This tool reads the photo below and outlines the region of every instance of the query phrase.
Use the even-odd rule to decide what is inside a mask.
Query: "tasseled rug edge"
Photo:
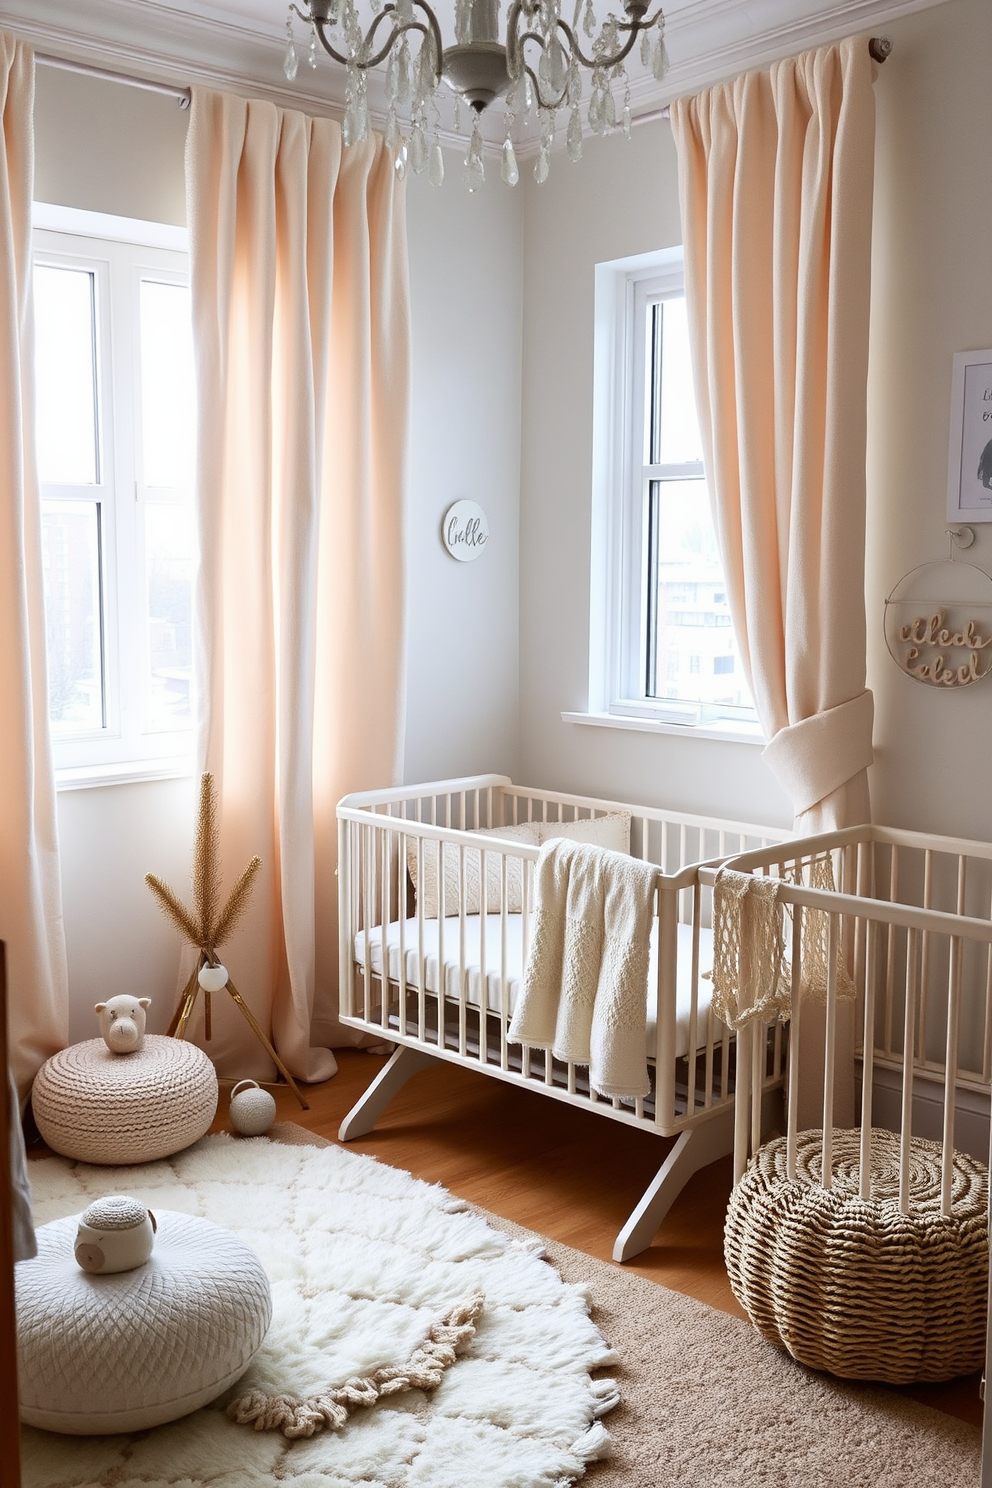
[[[478,1291],[450,1308],[432,1324],[424,1340],[403,1365],[383,1366],[368,1377],[356,1377],[303,1398],[286,1394],[270,1395],[255,1389],[235,1399],[227,1408],[227,1416],[238,1424],[252,1425],[256,1431],[278,1430],[289,1439],[309,1437],[326,1429],[340,1430],[355,1409],[372,1407],[380,1398],[410,1389],[434,1390],[463,1347],[475,1335],[475,1324],[484,1307],[484,1294]]]

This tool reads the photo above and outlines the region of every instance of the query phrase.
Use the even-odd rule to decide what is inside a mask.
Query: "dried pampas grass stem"
[[[211,996],[214,991],[226,990],[272,1058],[304,1109],[308,1107],[288,1070],[216,956],[217,948],[227,942],[246,911],[262,859],[255,855],[241,873],[221,908],[220,838],[217,817],[217,795],[212,774],[206,771],[201,778],[192,870],[192,907],[187,906],[167,883],[152,873],[144,878],[166,916],[199,954],[197,965],[184,990],[168,1031],[168,1035],[183,1038],[199,992],[204,991],[204,1035],[208,1041],[211,1036]],[[219,969],[217,981],[207,975],[207,969]]]

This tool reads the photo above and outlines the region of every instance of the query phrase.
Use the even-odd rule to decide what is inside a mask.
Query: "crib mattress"
[[[501,918],[498,914],[464,916],[464,954],[460,947],[460,919],[455,918],[423,920],[426,991],[438,995],[439,926],[443,926],[444,995],[458,1000],[461,965],[465,966],[465,1000],[474,1007],[482,1006],[481,939],[485,933],[486,1011],[500,1012],[501,1004]],[[683,1057],[689,1050],[692,989],[692,925],[678,924],[676,1057]],[[507,914],[506,960],[509,1012],[512,1016],[523,979],[522,915]],[[712,968],[712,930],[702,926],[699,931],[699,974],[697,986],[697,1048],[705,1044],[706,1015],[710,1004],[712,982],[706,975]],[[652,928],[647,1001],[647,1046],[649,1058],[654,1055],[656,1031],[657,919]],[[416,993],[419,989],[418,918],[412,917],[403,923],[407,986]],[[400,967],[400,922],[391,922],[385,930],[389,980],[398,984]],[[383,942],[381,926],[371,932],[371,971],[381,979]],[[365,965],[366,932],[357,933],[354,940],[354,955],[359,968]]]

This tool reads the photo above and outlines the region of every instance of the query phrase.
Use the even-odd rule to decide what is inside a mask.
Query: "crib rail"
[[[517,785],[495,774],[352,795],[339,804],[340,1000],[342,1021],[391,1042],[404,1044],[598,1110],[616,1120],[674,1136],[733,1104],[736,1066],[734,1039],[709,1006],[711,892],[697,876],[696,863],[750,850],[767,851],[784,836],[766,828]],[[540,832],[611,817],[629,812],[631,852],[659,868],[654,898],[658,932],[652,989],[651,1093],[636,1100],[606,1100],[589,1087],[587,1069],[509,1041],[513,999],[529,949]],[[769,1034],[760,1083],[765,1090],[782,1085],[786,1050],[781,1027]],[[531,841],[489,834],[530,828]]]
[[[960,1091],[989,1088],[992,973],[992,844],[868,826],[796,841],[770,852],[756,851],[731,860],[727,866],[779,879],[778,902],[785,907],[788,949],[786,973],[791,995],[790,1045],[793,1053],[787,1096],[787,1157],[789,1177],[795,1177],[799,1072],[805,998],[799,995],[808,978],[804,958],[814,941],[825,949],[826,1030],[823,1087],[823,1187],[830,1188],[833,1176],[834,1081],[841,982],[853,983],[861,1079],[859,1185],[862,1198],[871,1197],[874,1175],[872,1125],[899,1132],[899,1207],[909,1213],[910,1137],[938,1137],[942,1144],[940,1208],[945,1216],[952,1211],[952,1167]],[[757,1146],[752,1093],[750,1131],[745,1100],[738,1102],[737,1175],[743,1173],[748,1143]],[[887,1068],[898,1075],[898,1110],[885,1112],[877,1074]],[[939,1130],[924,1130],[914,1095],[924,1088],[940,1112]],[[699,876],[712,886],[718,870],[705,866]],[[739,1063],[744,1061],[747,1037],[740,1037]]]

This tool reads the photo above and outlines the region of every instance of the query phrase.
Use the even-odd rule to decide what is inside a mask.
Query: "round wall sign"
[[[479,558],[488,543],[489,531],[486,515],[481,506],[470,500],[460,500],[451,505],[445,512],[442,522],[442,540],[449,554],[458,561],[467,562]]]

